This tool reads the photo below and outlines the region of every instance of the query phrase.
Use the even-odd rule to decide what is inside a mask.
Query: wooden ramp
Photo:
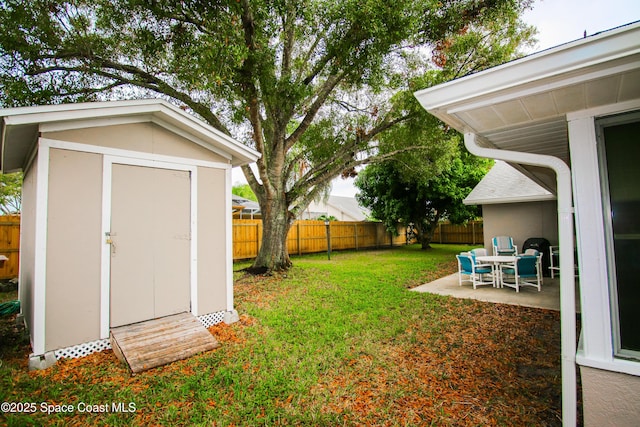
[[[113,350],[118,358],[128,364],[133,374],[159,366],[190,357],[198,353],[218,348],[219,344],[215,339],[196,317],[189,313],[178,314],[111,329],[110,339]]]

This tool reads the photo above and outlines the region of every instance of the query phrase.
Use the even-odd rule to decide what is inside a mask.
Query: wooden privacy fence
[[[398,228],[398,235],[394,236],[388,232],[382,223],[370,222],[358,222],[330,221],[330,236],[331,250],[361,249],[406,244],[406,230],[403,226]],[[327,230],[323,221],[299,220],[294,223],[290,230],[287,240],[288,253],[299,255],[327,251]],[[258,252],[262,237],[262,220],[247,220],[233,219],[233,256],[234,260],[254,258]],[[481,221],[473,221],[466,225],[440,224],[434,235],[433,243],[443,243],[478,244],[483,243],[483,229]]]
[[[398,235],[394,236],[386,230],[383,224],[374,222],[357,222],[331,221],[329,226],[331,238],[331,250],[361,249],[376,248],[406,244],[406,228],[398,227]],[[327,251],[327,236],[326,227],[323,221],[299,220],[294,223],[288,235],[287,246],[290,254],[299,255]],[[20,215],[0,216],[0,254],[9,258],[0,269],[0,280],[18,277],[20,229]],[[257,254],[262,237],[262,220],[253,220],[233,219],[233,259],[237,260],[254,258]],[[441,223],[434,234],[433,243],[483,244],[483,221],[474,221],[464,225]]]
[[[459,225],[447,223],[440,223],[434,234],[432,241],[434,243],[467,244],[484,244],[483,221],[471,221],[464,225]]]
[[[376,248],[406,243],[405,228],[398,228],[399,236],[394,236],[386,230],[383,224],[372,222],[358,222],[330,221],[330,236],[331,250]],[[287,247],[290,254],[303,254],[327,251],[327,230],[324,221],[304,220],[298,220],[292,226],[287,237]],[[262,237],[262,220],[245,220],[233,219],[233,256],[235,260],[254,258],[258,252]]]
[[[19,254],[20,232],[20,215],[7,215],[5,216],[0,216],[0,255],[4,255],[9,259],[0,266],[0,280],[4,280],[14,278],[18,276],[19,266]]]

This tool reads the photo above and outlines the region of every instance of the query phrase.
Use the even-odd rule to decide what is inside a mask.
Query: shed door
[[[111,235],[112,239],[110,285],[110,326],[115,327],[178,313],[190,311],[190,173],[186,171],[117,164],[113,164],[112,174],[111,215]]]

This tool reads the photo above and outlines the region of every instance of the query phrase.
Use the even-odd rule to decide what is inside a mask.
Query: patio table
[[[479,256],[475,259],[483,263],[492,263],[494,266],[494,276],[496,279],[496,287],[501,288],[503,287],[501,275],[497,272],[499,264],[504,263],[516,263],[516,256],[498,255],[491,256]]]

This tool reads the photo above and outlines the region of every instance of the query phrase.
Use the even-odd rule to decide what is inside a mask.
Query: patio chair
[[[500,283],[504,286],[515,288],[518,293],[521,287],[526,286],[535,287],[540,293],[542,283],[541,260],[541,253],[533,255],[518,255],[514,263],[509,263],[501,264],[499,273],[501,278]]]
[[[493,250],[493,254],[497,256],[502,255],[517,255],[517,247],[518,246],[514,245],[512,237],[508,236],[497,236],[492,239]]]
[[[551,274],[551,278],[553,278],[560,273],[559,262],[559,246],[549,246],[549,254],[550,264],[549,269]]]
[[[458,261],[459,275],[459,286],[462,286],[463,281],[472,283],[474,289],[481,285],[490,285],[495,286],[495,277],[492,264],[477,264],[474,257],[469,253],[462,253],[456,256]],[[463,276],[467,276],[467,278],[463,280]]]
[[[484,256],[488,256],[488,253],[486,249],[484,248],[475,248],[477,249],[473,249],[469,252],[475,257]]]

